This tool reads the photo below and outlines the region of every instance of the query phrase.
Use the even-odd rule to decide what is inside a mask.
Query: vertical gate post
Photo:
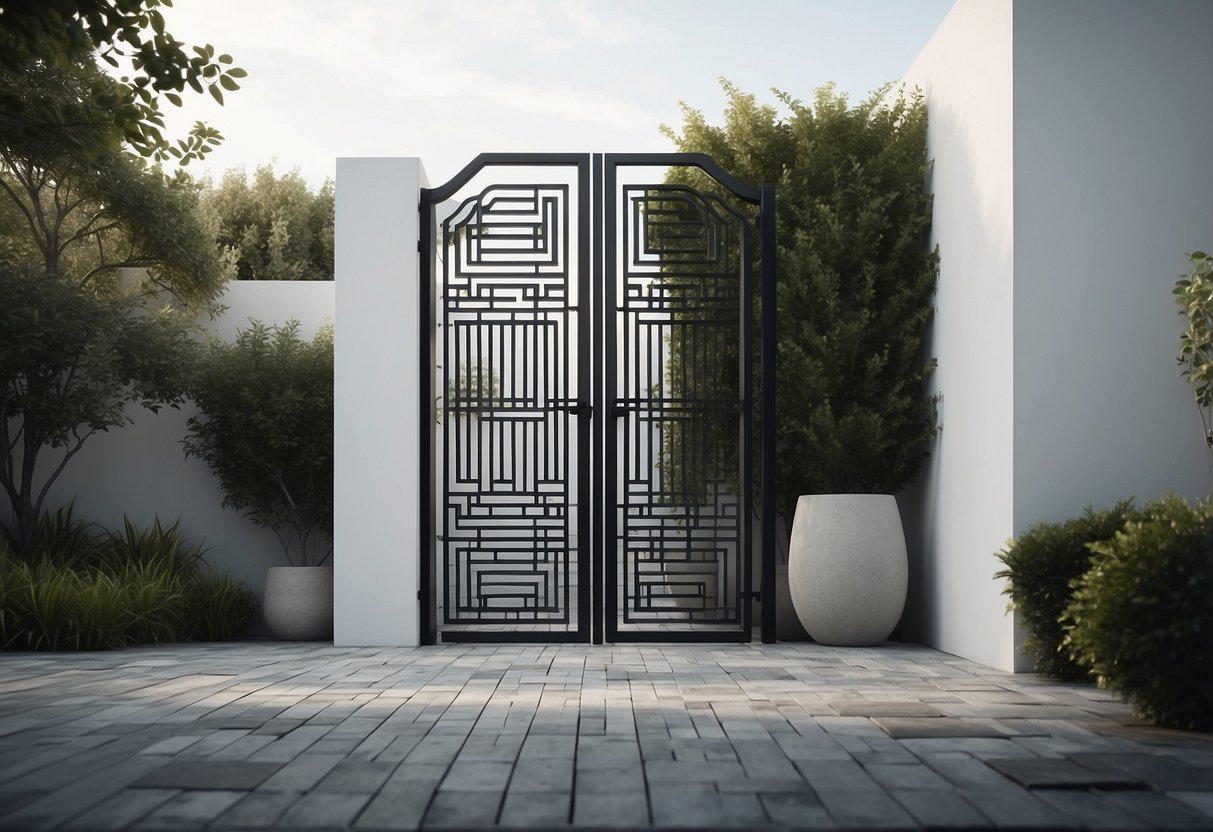
[[[417,452],[423,389],[416,358],[420,331],[426,320],[419,298],[419,193],[428,183],[419,158],[341,158],[337,160],[335,203],[335,295],[334,643],[340,646],[416,646],[419,642],[419,543],[422,518]]]
[[[762,187],[760,206],[760,238],[762,286],[761,291],[761,456],[762,532],[761,611],[760,639],[764,643],[774,643],[776,639],[776,511],[776,459],[775,434],[777,325],[776,302],[776,267],[775,186],[768,184]]]

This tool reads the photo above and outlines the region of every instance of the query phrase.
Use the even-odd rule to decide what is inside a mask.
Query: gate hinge
[[[417,600],[422,600],[422,591],[418,589],[417,594]]]
[[[761,591],[752,591],[750,594],[752,601],[756,603],[761,603]]]

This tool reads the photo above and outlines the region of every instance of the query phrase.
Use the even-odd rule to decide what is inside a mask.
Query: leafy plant
[[[106,533],[103,549],[104,568],[119,570],[134,568],[155,570],[167,575],[186,577],[193,575],[205,552],[201,546],[188,544],[180,529],[180,520],[166,527],[156,518],[151,525],[141,528],[128,518],[124,517],[122,530]]]
[[[930,163],[926,153],[927,109],[920,93],[889,95],[886,87],[853,107],[829,85],[820,89],[809,106],[777,90],[785,115],[722,81],[728,100],[723,126],[709,125],[700,112],[684,107],[682,131],[665,130],[680,151],[705,152],[741,181],[777,183],[778,345],[778,403],[775,418],[780,463],[776,474],[781,511],[790,517],[798,495],[806,493],[895,492],[912,480],[927,454],[927,442],[937,433],[936,398],[926,394],[925,384],[936,363],[923,354],[938,266],[938,251],[928,247],[932,197],[924,190]],[[688,355],[687,359],[722,368],[737,367],[736,349],[724,338],[712,356]],[[707,190],[712,187],[697,170],[674,169],[670,180]],[[735,458],[736,429],[718,431],[724,458]]]
[[[203,549],[182,539],[177,522],[165,528],[158,520],[144,529],[125,519],[123,530],[111,534],[75,519],[70,504],[44,516],[38,547],[32,557],[22,558],[0,547],[0,649],[75,650],[111,649],[130,644],[182,640],[222,640],[236,637],[258,613],[258,603],[255,594],[231,579],[203,568]]]
[[[281,327],[255,321],[230,344],[213,343],[195,392],[200,414],[188,420],[188,435],[183,443],[186,455],[204,459],[219,478],[225,493],[224,505],[243,511],[257,524],[274,530],[289,562],[295,565],[323,564],[332,552],[331,542],[325,549],[324,538],[331,541],[333,510],[333,340],[332,325],[322,328],[310,343],[299,338],[299,322],[293,320]]]
[[[1112,539],[1091,544],[1093,554],[1091,568],[1075,585],[1074,597],[1064,613],[1073,623],[1065,643],[1079,662],[1093,670],[1100,685],[1131,699],[1136,714],[1164,725],[1206,731],[1213,730],[1213,504],[1206,500],[1192,507],[1181,497],[1171,496],[1147,505],[1140,519],[1132,519]]]
[[[1009,581],[1003,592],[1011,597],[1011,608],[1017,611],[1027,634],[1024,648],[1034,657],[1036,672],[1070,681],[1082,680],[1089,676],[1089,670],[1074,660],[1064,647],[1066,622],[1062,614],[1072,598],[1072,584],[1089,570],[1093,556],[1088,544],[1110,540],[1130,519],[1139,517],[1132,499],[1125,499],[1111,507],[1099,510],[1087,506],[1082,517],[1058,523],[1040,522],[1035,524],[996,555],[1006,567],[995,576]]]
[[[181,599],[181,622],[180,637],[192,641],[224,641],[237,637],[257,615],[260,605],[255,594],[230,577],[200,571],[195,577],[183,585]]]
[[[1203,425],[1207,462],[1213,472],[1213,259],[1203,251],[1196,251],[1187,255],[1192,266],[1189,274],[1177,281],[1173,293],[1187,324],[1180,337],[1180,350],[1177,360],[1182,368],[1182,375],[1190,382]]]
[[[0,265],[0,400],[0,448],[5,456],[0,468],[0,487],[10,504],[12,520],[9,525],[0,524],[0,537],[6,537],[22,554],[30,555],[37,544],[39,518],[52,485],[90,437],[131,422],[128,405],[139,405],[156,413],[162,406],[179,407],[191,382],[197,351],[190,325],[173,312],[144,312],[136,299],[125,297],[108,298],[82,291],[60,279],[19,272]]]
[[[332,280],[334,271],[334,191],[332,181],[327,181],[314,193],[296,170],[276,178],[270,165],[257,166],[251,185],[241,169],[227,171],[218,186],[204,189],[201,201],[202,210],[216,232],[216,240],[226,259],[234,267],[236,279],[245,280]]]
[[[112,125],[97,124],[83,140],[87,151],[55,134],[44,135],[24,122],[9,123],[0,118],[0,255],[0,263],[72,282],[75,287],[95,293],[113,293],[122,268],[142,269],[147,294],[163,291],[174,303],[196,310],[211,306],[227,280],[213,240],[199,214],[197,188],[182,172],[169,176],[112,142]],[[114,82],[89,60],[63,68],[39,62],[22,72],[12,91],[26,107],[51,111],[85,100]]]
[[[168,33],[162,8],[171,5],[171,0],[42,0],[5,4],[0,25],[0,126],[17,128],[30,137],[54,141],[85,154],[114,148],[125,142],[142,155],[162,162],[174,157],[184,163],[204,156],[223,139],[217,131],[198,121],[185,140],[170,142],[165,135],[161,96],[179,108],[187,86],[198,94],[205,90],[222,105],[224,91],[236,90],[246,71],[232,65],[231,55],[217,53],[211,44],[189,47]],[[31,70],[103,62],[117,69],[125,58],[131,68],[121,77],[100,76],[83,96],[38,107],[19,95],[21,81]]]

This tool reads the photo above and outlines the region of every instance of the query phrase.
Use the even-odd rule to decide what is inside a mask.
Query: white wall
[[[421,391],[417,362],[420,325],[418,253],[419,188],[428,186],[419,158],[341,158],[337,160],[336,209],[335,448],[334,509],[335,513],[334,640],[337,645],[416,645],[419,641],[419,465],[418,440]]]
[[[1174,489],[1192,498],[1209,492],[1197,413],[1174,360],[1181,325],[1170,292],[1188,251],[1213,245],[1213,164],[1213,6],[1202,0],[1149,3],[1136,0],[960,0],[904,78],[927,91],[935,203],[933,237],[941,246],[941,269],[933,349],[940,362],[934,385],[943,392],[942,433],[922,481],[902,499],[911,532],[912,590],[903,635],[1001,668],[1029,669],[994,573],[995,551],[1034,522],[1075,516],[1086,504],[1105,505],[1125,496],[1151,498]]]
[[[1186,270],[1185,252],[1213,247],[1213,5],[1203,0],[1171,0],[1161,3],[1132,0],[1017,0],[1014,18],[1015,66],[1015,528],[1018,533],[1035,521],[1073,517],[1087,504],[1106,505],[1130,494],[1147,500],[1173,489],[1191,498],[1209,493],[1211,482],[1205,461],[1199,417],[1175,359],[1182,322],[1170,292],[1178,275]]]
[[[181,519],[182,532],[210,547],[205,560],[261,594],[267,565],[286,565],[279,542],[272,532],[257,527],[235,510],[222,508],[223,493],[218,480],[202,460],[185,458],[180,444],[186,433],[186,419],[198,411],[191,403],[180,410],[163,409],[158,415],[132,406],[134,424],[91,437],[58,480],[47,502],[49,509],[76,497],[76,517],[120,529],[124,515],[143,525],[158,517],[165,524]],[[282,324],[292,317],[300,321],[302,334],[310,339],[321,325],[333,318],[334,284],[330,281],[231,282],[221,302],[230,308],[223,317],[206,325],[225,340],[233,339],[236,329],[246,327],[251,317],[266,323]],[[52,461],[45,457],[40,468]]]
[[[998,667],[1009,667],[1012,660],[1011,620],[1004,615],[1006,601],[992,576],[997,564],[992,555],[1012,533],[1013,401],[1012,299],[1015,281],[1013,216],[1011,0],[960,0],[903,79],[909,89],[920,85],[928,101],[928,147],[935,164],[929,186],[934,193],[933,242],[940,244],[941,260],[932,351],[940,362],[931,385],[944,396],[939,412],[943,429],[916,486],[902,497],[911,561],[911,589],[901,635]]]

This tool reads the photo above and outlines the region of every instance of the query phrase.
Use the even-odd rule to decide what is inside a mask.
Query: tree
[[[36,137],[56,136],[61,144],[89,154],[99,149],[117,151],[124,145],[157,162],[174,158],[184,163],[204,156],[223,139],[217,131],[198,121],[186,139],[170,142],[165,135],[160,96],[180,107],[186,86],[199,94],[206,90],[222,105],[224,90],[235,91],[246,72],[232,65],[231,55],[217,53],[212,45],[187,47],[168,32],[161,8],[171,6],[171,0],[7,0],[0,5],[0,131],[10,135],[16,132]],[[21,91],[21,78],[33,68],[65,72],[79,63],[95,64],[97,58],[118,69],[127,63],[132,72],[116,79],[102,74],[93,77],[85,95],[72,100],[30,100]]]
[[[58,131],[41,132],[20,128],[7,130],[7,123],[0,122],[0,215],[5,221],[0,230],[0,258],[16,267],[31,267],[47,275],[69,280],[82,289],[95,292],[114,286],[121,267],[144,268],[151,289],[170,291],[178,303],[191,308],[203,308],[218,296],[226,277],[199,213],[197,190],[183,174],[169,178],[147,167],[138,156],[105,147],[105,128],[95,125],[87,142],[92,151],[83,152],[75,141],[84,139],[85,130],[77,130],[72,141],[65,141]],[[61,70],[41,62],[33,64],[17,85],[17,93],[35,108],[49,109],[85,98],[105,74],[86,60]]]
[[[322,328],[310,343],[299,338],[297,320],[280,327],[254,322],[230,344],[214,342],[201,371],[194,397],[202,413],[189,419],[185,455],[204,459],[220,480],[225,493],[224,506],[246,511],[255,524],[274,530],[289,562],[298,565],[321,565],[333,548],[323,549],[319,531],[331,540],[333,517],[333,459],[334,418],[333,327]]]
[[[172,311],[148,312],[131,296],[105,297],[83,291],[60,279],[0,266],[0,385],[0,446],[6,454],[0,469],[0,485],[11,507],[11,524],[0,524],[0,531],[19,553],[30,554],[37,543],[38,521],[53,483],[91,435],[131,422],[127,406],[135,403],[155,412],[164,406],[179,407],[189,386],[196,348],[189,331]],[[38,469],[47,451],[60,453],[48,472],[40,475]]]
[[[328,180],[314,194],[296,170],[276,178],[270,165],[257,166],[251,186],[242,170],[228,170],[218,187],[205,190],[202,200],[205,215],[216,231],[217,240],[227,261],[234,266],[237,280],[332,280],[334,270],[334,188]]]
[[[197,211],[197,190],[181,172],[169,177],[145,162],[199,158],[222,137],[199,123],[188,138],[171,145],[162,133],[161,94],[176,106],[186,85],[222,100],[221,89],[235,89],[243,73],[210,46],[194,48],[193,58],[165,30],[159,0],[46,0],[40,3],[0,2],[0,290],[0,384],[4,390],[0,440],[4,453],[0,482],[11,507],[11,522],[3,531],[20,551],[29,552],[37,541],[37,519],[51,486],[90,436],[128,422],[127,407],[135,403],[152,410],[179,404],[189,385],[193,347],[186,315],[211,307],[226,277]],[[156,302],[118,292],[121,269],[140,268],[147,275],[146,294],[158,296]],[[115,79],[98,68],[98,59],[117,67],[127,59],[132,73]],[[48,471],[38,469],[50,449],[63,453]]]
[[[853,107],[829,85],[818,90],[811,106],[776,90],[787,115],[722,81],[728,99],[723,126],[710,126],[701,113],[685,107],[681,133],[664,129],[681,151],[706,153],[742,181],[777,184],[778,403],[775,415],[779,458],[777,476],[780,510],[790,518],[798,495],[808,493],[895,492],[912,480],[926,455],[927,441],[937,432],[936,401],[924,389],[935,362],[924,355],[923,344],[931,316],[939,253],[928,246],[932,197],[924,190],[929,165],[925,145],[927,114],[921,95],[891,94],[884,88]],[[713,188],[699,172],[678,167],[669,179],[706,190]],[[736,351],[712,356],[709,365],[737,367]],[[676,379],[678,362],[705,358],[673,352],[668,377]],[[736,446],[736,429],[718,432],[714,442]]]

